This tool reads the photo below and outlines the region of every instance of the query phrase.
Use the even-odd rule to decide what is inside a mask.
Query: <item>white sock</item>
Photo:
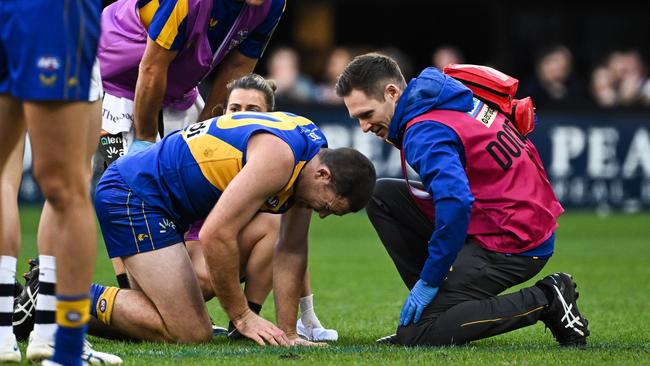
[[[300,298],[299,307],[301,315],[301,319],[306,328],[322,328],[322,326],[314,311],[313,298],[313,294]]]
[[[13,333],[12,319],[13,311],[13,297],[15,281],[17,258],[10,256],[0,256],[0,319],[4,319],[0,326],[0,339],[4,339]]]
[[[56,258],[53,256],[39,255],[39,281],[40,285],[36,303],[36,312],[34,328],[34,332],[38,334],[39,338],[51,341],[53,342],[56,329],[55,315],[56,309],[56,298],[55,294],[56,276]]]

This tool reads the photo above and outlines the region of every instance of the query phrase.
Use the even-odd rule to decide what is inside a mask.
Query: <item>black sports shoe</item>
[[[36,309],[36,300],[39,289],[39,270],[38,259],[29,259],[30,270],[22,276],[26,282],[20,293],[14,299],[13,326],[15,335],[18,340],[27,340],[34,326]]]
[[[553,295],[553,299],[540,318],[551,331],[561,347],[585,347],[589,336],[588,321],[579,312],[576,301],[579,295],[576,289],[577,286],[571,275],[564,273],[555,273],[542,279],[536,283],[537,286],[547,288]]]
[[[390,334],[392,335],[385,336],[378,339],[376,341],[377,344],[386,345],[394,345],[398,344],[397,339],[397,335],[395,334]]]
[[[229,322],[228,331],[227,329],[228,334],[227,335],[229,339],[229,340],[233,341],[244,340],[249,339],[239,332],[239,331],[234,325],[232,322]]]

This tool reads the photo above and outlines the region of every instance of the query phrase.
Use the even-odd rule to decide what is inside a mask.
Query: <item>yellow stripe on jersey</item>
[[[267,119],[257,116],[253,118],[237,118],[246,112],[240,112],[219,117],[217,121],[217,127],[223,129],[227,129],[250,125],[259,125],[276,129],[289,131],[294,129],[298,126],[304,126],[313,124],[313,122],[306,118],[299,116],[291,116],[277,112],[271,113],[264,115]]]
[[[188,13],[188,0],[178,0],[167,21],[155,41],[157,44],[166,49],[170,49],[178,33],[178,29],[180,25],[186,17]]]
[[[139,13],[141,21],[145,29],[148,29],[155,14],[155,13],[159,7],[159,0],[150,0],[146,5],[139,9]]]
[[[218,189],[223,192],[227,186],[242,168],[242,159],[243,155],[241,151],[224,141],[212,135],[204,134],[204,135],[195,137],[186,141],[191,153],[198,164],[205,178]]]

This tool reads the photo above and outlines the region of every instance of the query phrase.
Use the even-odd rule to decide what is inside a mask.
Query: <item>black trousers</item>
[[[444,345],[461,344],[507,332],[536,323],[548,303],[543,291],[535,286],[525,288],[513,293],[499,295],[508,288],[529,280],[543,268],[547,260],[521,256],[514,256],[488,251],[468,240],[458,255],[432,303],[425,309],[419,323],[397,328],[397,342],[404,345]],[[427,248],[434,226],[419,210],[409,193],[405,181],[401,179],[379,179],[371,200],[366,209],[370,219],[406,286],[411,289],[420,277],[420,273],[428,256]]]

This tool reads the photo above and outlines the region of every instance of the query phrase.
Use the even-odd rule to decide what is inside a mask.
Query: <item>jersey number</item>
[[[210,126],[210,121],[205,121],[201,122],[195,123],[187,127],[187,129],[183,132],[183,136],[186,141],[188,141],[192,139],[206,134]]]

